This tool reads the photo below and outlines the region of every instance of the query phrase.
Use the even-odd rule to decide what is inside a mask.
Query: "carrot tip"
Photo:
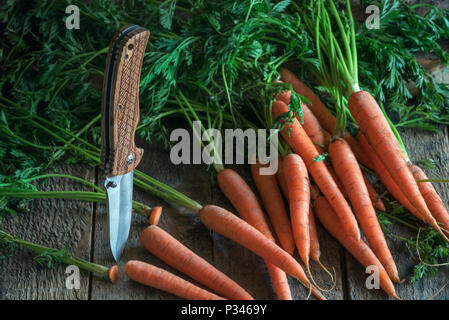
[[[162,213],[162,207],[160,206],[156,207],[154,207],[151,212],[149,217],[149,221],[150,225],[157,225],[160,219],[160,217]]]
[[[115,265],[111,267],[110,267],[108,271],[108,276],[111,282],[116,282],[116,279],[117,281],[119,275],[118,271],[118,267],[119,266]]]

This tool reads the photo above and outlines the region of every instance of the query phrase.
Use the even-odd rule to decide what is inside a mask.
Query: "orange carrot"
[[[367,153],[371,154],[371,158],[376,172],[386,188],[393,196],[397,200],[414,215],[418,218],[428,223],[438,231],[443,237],[447,242],[448,240],[446,236],[438,225],[436,220],[430,212],[424,213],[420,212],[410,201],[410,197],[406,196],[399,186],[399,184],[395,181],[390,173],[386,168],[383,163],[377,155],[368,140],[363,134],[359,133],[358,137],[361,144]],[[407,165],[407,169],[411,175],[411,173]],[[413,176],[412,174],[413,182],[416,183]]]
[[[217,180],[220,188],[236,209],[243,219],[256,229],[261,232],[270,240],[274,242],[275,240],[272,234],[264,213],[255,195],[251,189],[239,174],[233,170],[229,169],[222,169],[217,176]],[[277,286],[273,286],[275,290],[281,290],[277,293],[279,299],[286,296],[285,292],[291,290],[288,286],[288,283],[285,271],[283,276],[275,270],[277,268],[268,265],[267,263],[268,269],[274,285],[275,281]],[[283,281],[279,281],[280,277],[284,277]],[[284,288],[280,288],[283,283]]]
[[[413,176],[408,167],[405,157],[393,132],[382,111],[374,98],[367,91],[359,91],[349,96],[348,107],[360,128],[360,133],[364,135],[382,162],[385,167],[414,207],[418,210],[422,216],[431,220],[435,220],[430,212]],[[448,242],[449,240],[440,229],[435,221],[434,227]]]
[[[279,300],[292,300],[292,297],[290,288],[287,277],[285,272],[279,268],[273,265],[274,264],[267,263],[267,268],[272,282],[273,288]]]
[[[292,227],[289,219],[287,213],[282,196],[277,183],[275,175],[261,175],[259,170],[261,166],[257,160],[256,163],[251,165],[251,171],[254,182],[272,224],[282,248],[290,254],[293,254],[295,247],[295,243],[293,239]]]
[[[393,283],[382,265],[375,255],[363,240],[358,241],[354,241],[353,238],[347,236],[341,227],[341,225],[334,211],[324,197],[319,196],[314,201],[314,210],[320,221],[327,231],[351,253],[365,268],[372,265],[377,266],[379,273],[379,282],[380,286],[386,293],[395,298],[399,299],[395,291]]]
[[[160,219],[160,217],[162,213],[162,207],[158,206],[153,208],[150,214],[149,221],[150,225],[157,225]]]
[[[291,84],[294,91],[308,99],[311,103],[309,107],[323,128],[328,132],[333,132],[335,127],[336,119],[334,115],[329,111],[315,94],[315,93],[293,74],[290,70],[283,68],[281,71],[281,80]],[[373,168],[371,162],[368,156],[363,150],[356,139],[350,135],[350,134],[347,130],[344,137],[350,145],[359,162],[369,168]]]
[[[131,260],[125,265],[124,272],[129,278],[140,283],[171,293],[182,298],[193,300],[223,300],[225,299],[205,290],[200,288],[189,282],[169,272],[146,263],[135,260]]]
[[[290,119],[291,123],[284,123],[285,125],[281,132],[284,139],[288,144],[304,161],[309,172],[320,189],[329,201],[336,212],[341,222],[342,226],[348,234],[358,241],[360,238],[360,232],[355,218],[347,202],[331,175],[324,161],[316,161],[319,154],[314,145],[302,127],[296,119]],[[287,113],[289,109],[287,105],[281,101],[277,100],[272,105],[273,119],[276,119],[279,115]]]
[[[116,282],[116,279],[117,281],[119,275],[118,271],[118,267],[119,266],[115,265],[111,267],[110,267],[108,271],[108,276],[111,281],[112,282]]]
[[[376,213],[371,201],[364,179],[363,175],[358,164],[357,160],[352,152],[348,143],[343,139],[339,138],[330,143],[329,150],[329,155],[331,159],[332,165],[348,193],[351,202],[359,222],[369,244],[376,256],[380,261],[393,281],[398,283],[400,281],[395,263],[387,244],[382,230],[378,221]]]
[[[278,169],[276,173],[276,178],[279,186],[285,199],[288,201],[288,192],[287,185],[285,177],[284,172],[283,158],[279,156],[278,159]]]
[[[426,221],[425,219],[411,203],[401,190],[398,185],[390,174],[385,168],[382,162],[376,154],[374,150],[366,138],[363,134],[359,134],[358,139],[361,145],[371,157],[373,165],[375,171],[379,177],[383,184],[393,197],[397,200],[414,215],[420,219]]]
[[[314,216],[312,208],[312,206],[310,203],[309,208],[309,223],[310,245],[310,257],[312,260],[321,264],[320,259],[321,252],[320,251],[320,247],[318,235]]]
[[[162,229],[155,225],[151,225],[142,232],[140,238],[140,242],[148,251],[175,269],[185,274],[221,295],[229,299],[244,300],[254,300],[249,294],[235,282],[202,258],[197,255],[169,234]]]
[[[431,182],[418,182],[418,186],[420,191],[423,196],[430,211],[434,218],[438,221],[445,232],[449,237],[449,214],[442,200],[437,193],[433,186]],[[427,180],[428,178],[421,168],[417,166],[409,164],[409,168],[413,175],[416,180]]]
[[[300,256],[305,265],[307,270],[309,270],[310,242],[309,221],[310,191],[309,179],[306,167],[303,160],[297,154],[291,153],[284,158],[284,172],[289,194],[290,213],[292,224],[292,228],[295,242]]]
[[[244,246],[261,257],[266,261],[278,267],[298,280],[306,287],[311,289],[313,294],[320,300],[325,300],[325,298],[309,281],[300,264],[290,255],[282,249],[273,241],[269,239],[262,233],[243,220],[239,218],[230,212],[222,208],[212,205],[206,205],[199,212],[201,221],[208,227],[218,233]]]

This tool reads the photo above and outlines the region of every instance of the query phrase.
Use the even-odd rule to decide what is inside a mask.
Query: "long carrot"
[[[355,241],[350,237],[347,236],[341,227],[341,225],[334,211],[324,197],[318,196],[314,201],[314,210],[320,221],[327,231],[353,255],[355,259],[359,261],[365,268],[372,265],[377,266],[379,273],[379,283],[381,287],[386,293],[395,298],[399,299],[395,291],[393,283],[382,265],[375,255],[363,240]]]
[[[225,299],[205,290],[200,288],[189,282],[169,272],[146,263],[135,260],[131,260],[125,265],[124,272],[129,278],[140,283],[171,293],[182,298],[193,300],[223,300]]]
[[[320,258],[321,254],[319,241],[315,220],[312,205],[312,203],[310,203],[309,208],[309,223],[310,245],[310,258],[321,265]]]
[[[206,205],[199,212],[201,221],[208,227],[218,233],[244,246],[258,255],[268,262],[278,267],[298,280],[306,287],[312,290],[312,292],[319,300],[325,300],[325,298],[309,281],[300,264],[290,255],[282,249],[273,241],[269,239],[262,233],[243,220],[239,218],[230,212],[222,208],[212,205]]]
[[[310,190],[309,179],[306,167],[301,157],[294,153],[290,153],[285,157],[283,162],[285,178],[287,183],[287,187],[289,194],[290,213],[292,224],[292,228],[295,242],[300,256],[305,265],[307,270],[310,270],[309,262],[310,252],[309,210],[310,202]]]
[[[348,143],[344,139],[340,138],[332,142],[329,147],[329,154],[333,167],[343,183],[347,191],[358,220],[371,248],[386,270],[392,281],[397,283],[400,281],[395,263],[387,244],[382,230],[379,223],[366,186],[363,175],[358,164],[357,160],[352,152]]]
[[[276,242],[272,234],[264,213],[255,194],[240,175],[232,169],[223,169],[217,174],[217,179],[219,187],[243,219],[245,221],[262,233],[271,241]],[[284,293],[290,290],[285,272],[278,272],[274,266],[269,266],[270,263],[267,263],[268,270],[272,279],[274,289],[275,289],[279,299],[291,296]]]
[[[172,267],[211,289],[226,298],[236,300],[253,300],[253,297],[231,279],[202,258],[197,255],[176,239],[162,229],[155,225],[151,225],[142,232],[140,238],[140,242],[147,250]]]
[[[276,234],[283,249],[290,254],[293,254],[295,247],[295,243],[293,238],[292,227],[282,197],[275,175],[261,175],[259,170],[261,165],[258,161],[254,164],[251,164],[251,171],[254,183],[262,200],[263,205],[267,212]]]
[[[342,226],[346,232],[357,240],[360,240],[360,232],[355,218],[346,200],[333,179],[324,161],[317,161],[319,154],[314,145],[296,118],[291,118],[291,124],[286,123],[281,132],[284,139],[289,145],[304,161],[309,172],[322,192],[329,201],[336,212],[341,222]],[[273,120],[282,114],[286,114],[289,110],[287,105],[281,101],[276,100],[272,105]]]
[[[445,232],[449,237],[449,214],[447,209],[442,200],[437,193],[432,184],[433,183],[426,181],[428,182],[418,182],[418,186],[421,193],[424,198],[429,209],[434,218],[438,221]],[[427,180],[428,178],[422,169],[418,166],[409,164],[409,168],[413,175],[416,180]]]
[[[373,148],[364,135],[359,133],[358,138],[362,146],[368,153],[372,155],[371,158],[376,172],[386,188],[391,193],[393,197],[397,200],[414,215],[418,218],[428,223],[433,227],[446,239],[448,238],[444,234],[441,229],[438,225],[436,220],[430,212],[424,213],[420,212],[411,202],[408,196],[406,196],[399,186],[390,173],[385,167],[383,163],[374,151]]]
[[[291,84],[294,91],[308,99],[312,103],[308,107],[316,117],[323,128],[328,132],[333,132],[335,127],[336,119],[334,115],[328,110],[312,90],[303,82],[296,77],[291,71],[286,68],[283,68],[280,73],[282,82],[283,81]],[[363,150],[356,139],[346,130],[345,138],[350,145],[359,162],[369,168],[372,168],[371,160]]]

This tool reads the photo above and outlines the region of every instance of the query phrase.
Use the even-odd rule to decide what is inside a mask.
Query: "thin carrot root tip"
[[[113,265],[108,271],[108,276],[110,280],[110,281],[114,283],[118,278],[119,274],[118,270],[118,266],[117,265]]]
[[[333,274],[324,266],[320,260],[317,260],[317,262],[322,269],[328,274],[331,279],[332,286],[328,289],[324,289],[318,286],[315,281],[310,271],[310,269],[308,269],[309,274],[312,280],[315,285],[319,289],[324,292],[329,292],[333,290],[336,286],[337,279],[336,276],[336,272],[335,268],[332,268],[334,274]]]
[[[158,225],[159,220],[162,213],[162,207],[160,206],[156,207],[154,207],[151,212],[149,217],[149,221],[150,225]]]

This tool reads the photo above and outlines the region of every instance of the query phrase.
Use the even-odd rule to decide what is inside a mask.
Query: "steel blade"
[[[109,226],[110,245],[115,261],[118,262],[120,258],[128,238],[130,229],[132,212],[133,179],[133,171],[132,171],[124,175],[106,177],[105,184],[107,192],[108,204]]]

